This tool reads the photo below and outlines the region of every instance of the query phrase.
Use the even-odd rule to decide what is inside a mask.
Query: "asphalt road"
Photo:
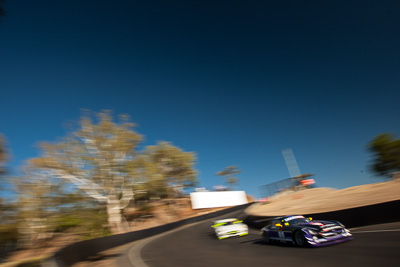
[[[263,266],[271,264],[278,266],[385,266],[400,266],[400,222],[369,226],[352,229],[354,240],[345,243],[319,248],[302,248],[291,245],[279,244],[266,245],[260,239],[259,230],[251,229],[248,236],[219,240],[215,238],[210,220],[190,226],[148,239],[136,242],[117,261],[118,266],[153,267],[190,266],[204,266],[208,267],[221,266]],[[218,218],[240,217],[242,212],[234,212]]]

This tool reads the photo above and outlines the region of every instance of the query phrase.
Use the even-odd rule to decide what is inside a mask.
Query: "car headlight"
[[[306,230],[312,235],[317,235],[318,233],[316,231],[309,229]]]

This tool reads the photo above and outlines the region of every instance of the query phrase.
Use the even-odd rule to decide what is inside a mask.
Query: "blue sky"
[[[396,1],[219,1],[146,1],[120,0],[50,1],[10,0],[4,5],[8,15],[0,20],[0,130],[6,137],[13,157],[9,166],[15,170],[27,159],[38,155],[36,144],[40,141],[54,141],[67,134],[64,123],[78,120],[82,109],[97,111],[110,108],[115,114],[129,114],[138,127],[137,131],[145,136],[143,146],[166,140],[183,149],[197,153],[200,186],[209,187],[220,184],[222,180],[214,174],[229,165],[236,165],[241,169],[239,189],[259,197],[259,186],[290,177],[281,151],[291,147],[302,173],[315,173],[317,186],[340,188],[381,181],[373,177],[367,166],[371,157],[365,146],[376,135],[385,132],[400,133],[400,94],[400,3]]]

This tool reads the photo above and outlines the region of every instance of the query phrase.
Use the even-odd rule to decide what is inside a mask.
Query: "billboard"
[[[195,209],[211,208],[220,207],[227,207],[241,205],[248,203],[245,191],[221,191],[219,192],[196,192],[190,193],[192,208]]]

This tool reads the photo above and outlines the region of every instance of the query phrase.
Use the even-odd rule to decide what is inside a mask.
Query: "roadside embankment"
[[[315,188],[291,193],[274,199],[268,203],[257,203],[252,205],[244,211],[248,214],[247,223],[253,227],[260,228],[271,218],[284,215],[299,214],[314,217],[317,219],[336,220],[340,221],[349,227],[400,220],[400,180],[387,182],[363,185],[338,190],[330,188]]]

